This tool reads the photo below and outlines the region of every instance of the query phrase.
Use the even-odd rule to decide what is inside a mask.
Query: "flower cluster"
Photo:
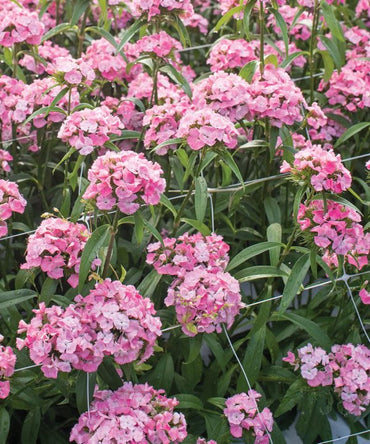
[[[332,385],[335,391],[340,397],[343,407],[350,413],[359,417],[370,403],[370,349],[363,345],[354,346],[353,344],[333,345],[329,354],[322,349],[309,344],[298,350],[298,354],[297,358],[291,351],[283,360],[294,366],[296,370],[300,368],[301,374],[310,386],[314,387]]]
[[[124,151],[119,153],[112,152],[108,152],[104,155],[97,158],[88,172],[88,178],[90,183],[83,196],[84,199],[91,200],[94,205],[101,210],[111,210],[117,207],[122,213],[129,214],[135,213],[139,208],[141,202],[150,205],[158,205],[161,195],[164,191],[166,182],[161,176],[162,172],[160,165],[147,160],[142,153],[138,154],[132,151]]]
[[[191,271],[200,265],[211,270],[224,270],[229,262],[228,252],[230,248],[223,240],[222,236],[217,235],[214,233],[208,236],[203,236],[200,232],[193,235],[186,233],[177,239],[175,238],[163,238],[163,244],[159,242],[148,245],[147,263],[153,265],[157,272],[160,274],[179,276],[186,272]]]
[[[350,264],[360,269],[368,263],[368,257],[370,250],[370,233],[364,233],[361,223],[361,215],[351,208],[332,200],[313,200],[308,205],[301,204],[298,211],[298,222],[302,230],[311,237],[316,245],[326,251],[323,258],[331,265],[338,266],[337,255],[344,255]]]
[[[81,155],[89,155],[96,147],[101,147],[109,140],[109,136],[113,134],[120,135],[124,126],[119,117],[113,115],[108,107],[103,106],[92,109],[85,109],[75,112],[66,118],[61,127],[58,133],[59,138],[80,152]]]
[[[161,321],[155,316],[155,312],[152,302],[147,298],[143,298],[132,285],[125,286],[118,281],[106,280],[96,286],[86,297],[76,296],[74,304],[69,305],[66,309],[56,306],[46,308],[44,303],[40,304],[38,309],[33,310],[35,315],[28,324],[23,321],[19,323],[18,334],[26,333],[25,339],[17,338],[17,347],[21,349],[26,346],[30,351],[30,358],[37,364],[41,364],[41,369],[47,378],[56,378],[59,371],[68,372],[73,368],[89,372],[95,372],[105,356],[112,356],[119,365],[139,360],[143,362],[151,356],[156,339],[161,333]]]
[[[280,170],[283,173],[290,173],[293,179],[299,182],[300,185],[304,184],[312,186],[315,191],[330,191],[334,193],[341,193],[346,190],[351,186],[351,173],[343,166],[340,154],[336,155],[332,150],[325,150],[319,145],[312,145],[299,151],[295,154],[293,166],[292,166],[284,160]]]
[[[0,150],[0,172],[10,172],[10,167],[9,162],[13,161],[13,157],[8,151],[1,149]]]
[[[212,72],[231,70],[243,67],[244,65],[252,60],[256,60],[257,58],[256,52],[258,47],[258,42],[255,40],[249,42],[243,39],[238,39],[232,40],[224,38],[217,41],[211,49],[206,63],[209,64]]]
[[[213,147],[216,145],[224,145],[229,148],[235,148],[237,144],[237,139],[238,133],[234,126],[230,120],[213,111],[209,108],[205,108],[195,111],[191,110],[187,111],[181,119],[177,133],[177,137],[186,139],[187,142],[190,148],[194,150],[199,150],[205,147]]]
[[[258,400],[262,395],[254,390],[249,390],[248,394],[244,393],[237,394],[227,399],[225,403],[226,407],[223,412],[229,421],[231,435],[237,438],[242,438],[243,432],[247,431],[251,436],[255,437],[255,444],[269,444],[269,434],[273,428],[273,419],[271,411],[266,407],[260,413],[258,407]]]
[[[190,337],[202,332],[210,333],[214,331],[221,332],[221,323],[226,323],[229,328],[232,324],[235,317],[244,305],[241,301],[239,282],[228,273],[224,272],[229,259],[227,254],[229,247],[220,236],[213,234],[209,236],[204,236],[200,233],[190,236],[186,233],[177,240],[173,238],[163,238],[163,244],[159,243],[149,244],[148,249],[147,262],[153,265],[160,274],[172,275],[177,277],[169,288],[165,303],[168,307],[174,304],[178,321],[181,325],[183,332]]]
[[[145,54],[161,58],[178,59],[176,52],[182,49],[181,43],[169,35],[165,31],[161,31],[161,32],[143,37],[139,40],[133,45],[131,45],[130,53],[134,56],[137,57],[141,56]]]
[[[193,7],[190,0],[149,0],[145,1],[137,0],[129,0],[129,6],[130,10],[133,16],[137,18],[146,15],[149,21],[154,17],[158,15],[168,14],[169,13],[178,14],[181,16],[191,16],[194,12]]]
[[[361,288],[360,292],[359,290],[359,295],[363,304],[368,305],[370,304],[370,291],[367,290],[366,287],[367,286],[369,282],[366,280],[364,283],[364,288]]]
[[[35,233],[29,237],[26,255],[26,263],[21,265],[21,269],[30,269],[40,267],[51,279],[67,278],[67,282],[73,287],[77,287],[81,256],[83,250],[90,235],[89,231],[84,225],[76,223],[70,222],[64,219],[54,217],[43,220]],[[93,267],[99,264],[99,259],[93,262]]]
[[[7,235],[8,231],[7,225],[5,221],[11,217],[13,213],[18,213],[23,214],[27,203],[19,191],[18,185],[13,182],[0,179],[0,237]]]
[[[0,399],[5,399],[9,395],[10,389],[10,382],[4,379],[9,377],[13,375],[16,360],[16,356],[13,351],[11,347],[7,346],[0,345]],[[0,342],[2,342],[4,338],[1,334],[0,337]]]
[[[131,444],[139,443],[176,444],[183,441],[187,435],[185,418],[182,413],[173,412],[178,403],[177,398],[167,398],[162,390],[156,390],[148,384],[138,384],[134,385],[130,382],[126,382],[117,391],[95,391],[94,398],[89,411],[81,415],[78,422],[73,428],[69,439],[79,444],[103,442],[107,444],[112,444],[117,442]]]
[[[7,5],[0,5],[0,46],[10,47],[16,44],[25,42],[31,45],[39,45],[45,28],[43,23],[40,21],[36,12],[32,12],[26,8],[21,8],[12,2],[7,2]]]
[[[50,41],[46,41],[38,46],[38,55],[47,62],[52,62],[58,57],[67,57],[71,55],[68,50],[55,44]],[[29,54],[26,54],[19,62],[19,64],[27,69],[32,72],[40,75],[45,73],[46,71],[45,65]]]
[[[53,62],[48,64],[46,70],[48,74],[52,74],[58,82],[64,85],[70,86],[77,86],[82,83],[87,85],[91,85],[95,78],[95,73],[92,67],[87,62],[82,59],[74,59],[69,56],[65,57],[58,57],[53,60]]]

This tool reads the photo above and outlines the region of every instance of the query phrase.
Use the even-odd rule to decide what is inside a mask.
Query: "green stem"
[[[102,278],[104,279],[107,277],[108,273],[114,245],[115,236],[117,232],[118,223],[119,219],[119,212],[117,211],[114,216],[113,222],[111,226],[110,233],[111,231],[110,238],[108,248],[103,269]]]
[[[263,76],[265,63],[264,60],[264,11],[263,2],[260,0],[259,17],[260,37],[260,71],[261,77]]]
[[[315,61],[314,52],[317,43],[316,38],[316,34],[319,18],[319,1],[315,0],[314,5],[313,19],[312,28],[309,46],[309,58],[310,80],[310,103],[312,104],[314,97],[314,80],[315,66],[314,59]]]
[[[81,56],[83,48],[83,44],[85,36],[85,31],[86,23],[89,11],[89,7],[88,7],[85,12],[82,21],[80,31],[78,37],[78,45],[76,58],[78,58]]]

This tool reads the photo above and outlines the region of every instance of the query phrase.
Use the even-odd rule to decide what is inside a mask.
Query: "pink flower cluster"
[[[83,196],[83,199],[89,200],[101,210],[111,210],[117,207],[122,212],[126,214],[134,214],[139,208],[141,202],[150,205],[157,205],[165,188],[166,182],[161,176],[162,170],[159,164],[148,161],[142,153],[138,154],[132,151],[125,151],[118,153],[112,152],[108,152],[104,155],[97,158],[88,172],[88,178],[90,183]]]
[[[336,193],[341,193],[349,188],[352,180],[350,172],[343,166],[340,155],[335,155],[334,150],[325,150],[319,145],[312,145],[297,152],[294,157],[294,162],[292,167],[288,162],[283,161],[280,171],[283,173],[290,173],[293,179],[301,184],[310,185],[315,191],[319,192],[324,190]]]
[[[226,407],[223,411],[229,422],[231,435],[240,439],[245,431],[251,436],[255,437],[255,444],[269,444],[269,434],[273,428],[273,417],[271,411],[266,407],[260,412],[258,412],[258,400],[262,395],[254,390],[249,390],[248,394],[244,393],[237,394],[227,399],[225,403]]]
[[[354,346],[353,344],[335,345],[331,347],[331,352],[327,354],[322,348],[308,345],[298,350],[298,354],[297,358],[291,351],[283,360],[294,366],[296,371],[299,367],[303,377],[311,387],[324,386],[332,385],[335,393],[339,395],[343,406],[348,412],[359,417],[370,403],[370,349],[363,345]]]
[[[367,286],[369,282],[366,280],[364,283],[364,288],[361,288],[360,292],[359,290],[359,295],[363,304],[368,305],[370,304],[370,291],[366,289],[366,285]]]
[[[210,333],[214,331],[221,332],[221,323],[226,323],[229,328],[234,321],[235,317],[244,306],[241,300],[239,282],[228,273],[224,271],[228,262],[228,254],[229,246],[223,241],[222,237],[214,234],[205,237],[200,233],[190,236],[186,233],[177,240],[173,238],[164,239],[163,244],[159,243],[149,244],[148,249],[147,262],[153,265],[159,273],[177,276],[169,289],[165,302],[166,306],[174,305],[178,321],[181,325],[183,332],[190,337],[202,332]]]
[[[10,172],[10,166],[8,162],[9,162],[13,161],[13,157],[8,151],[1,149],[0,150],[0,172]]]
[[[101,147],[109,140],[109,136],[113,134],[120,135],[124,126],[119,117],[113,115],[108,107],[103,106],[92,109],[85,109],[75,112],[66,118],[61,127],[58,133],[59,138],[80,152],[81,155],[89,155],[96,147]]]
[[[159,15],[163,15],[171,13],[173,14],[177,14],[181,16],[191,16],[194,12],[193,7],[190,0],[148,0],[144,1],[140,0],[129,0],[129,6],[130,10],[133,16],[137,18],[143,16],[143,15],[147,16],[149,22],[153,17]]]
[[[53,62],[48,64],[46,70],[49,74],[53,75],[58,82],[66,86],[77,86],[81,84],[91,85],[95,78],[95,73],[92,67],[87,62],[82,59],[75,59],[70,56],[65,57],[58,57],[53,60]]]
[[[191,110],[187,111],[181,120],[178,128],[177,137],[186,139],[187,142],[190,148],[194,150],[199,150],[205,147],[213,147],[217,145],[225,146],[229,148],[235,148],[237,144],[237,139],[238,133],[234,126],[230,120],[213,111],[209,108],[205,108],[195,111]]]
[[[230,70],[243,67],[244,65],[252,60],[256,60],[257,58],[256,52],[259,44],[256,40],[249,42],[243,39],[238,39],[232,40],[224,38],[216,42],[210,51],[207,62],[211,67],[211,72]]]
[[[43,23],[40,21],[36,12],[32,12],[26,8],[21,8],[13,2],[10,1],[5,4],[0,5],[0,46],[10,47],[19,43],[27,43],[31,45],[39,45],[45,28]]]
[[[143,37],[139,40],[133,45],[131,45],[130,53],[136,58],[142,55],[147,54],[151,56],[156,56],[160,58],[169,59],[175,59],[179,60],[178,57],[177,51],[182,49],[181,43],[172,37],[164,31]]]
[[[82,413],[78,422],[73,428],[69,439],[79,444],[89,444],[101,442],[108,444],[113,444],[117,442],[130,444],[141,443],[169,444],[170,443],[177,444],[185,439],[187,435],[185,418],[183,414],[174,412],[174,408],[179,404],[176,398],[167,398],[162,390],[156,390],[148,384],[138,384],[134,385],[130,382],[126,382],[116,391],[95,391],[94,398],[89,412]]]
[[[38,55],[42,58],[47,62],[52,62],[58,57],[67,57],[71,55],[68,50],[55,44],[50,41],[46,41],[38,46]],[[19,64],[27,69],[32,72],[40,75],[45,73],[46,71],[44,64],[39,61],[31,55],[27,54],[19,61]]]
[[[193,235],[186,233],[177,239],[175,238],[163,238],[163,244],[159,242],[155,243],[149,244],[147,248],[148,252],[146,262],[154,267],[159,274],[181,276],[187,272],[192,270],[200,265],[210,269],[212,271],[224,270],[229,262],[228,252],[230,248],[223,240],[222,236],[217,235],[214,233],[208,236],[203,236],[200,232]]]
[[[18,213],[23,214],[27,203],[19,191],[18,185],[13,182],[0,179],[0,237],[7,235],[8,231],[7,223],[5,221],[9,219],[12,215],[12,213]]]
[[[9,377],[13,375],[16,360],[16,356],[13,351],[11,347],[7,346],[0,345],[0,399],[5,399],[9,395],[10,391],[10,382],[4,379]],[[4,338],[0,333],[0,342],[2,342]]]
[[[301,204],[298,211],[298,222],[302,230],[311,237],[316,245],[322,249],[326,250],[323,259],[330,265],[338,266],[337,255],[343,255],[349,263],[359,269],[368,264],[368,257],[370,250],[370,233],[364,233],[361,223],[361,215],[351,208],[332,200],[327,200],[325,204],[322,200],[313,200],[308,205]]]
[[[29,236],[26,254],[26,263],[21,265],[21,269],[30,269],[40,267],[51,279],[67,278],[67,282],[74,288],[78,286],[78,276],[80,265],[81,255],[86,243],[90,236],[89,231],[84,225],[70,222],[64,219],[54,217],[43,220],[35,233]],[[93,262],[93,267],[99,264],[99,259]]]
[[[161,322],[155,315],[154,306],[148,298],[143,298],[132,285],[125,286],[118,281],[107,279],[95,286],[86,297],[76,296],[74,304],[69,305],[66,309],[56,306],[46,308],[44,303],[40,304],[38,309],[33,310],[35,314],[28,325],[23,320],[19,322],[18,334],[26,333],[25,339],[17,338],[17,347],[21,349],[26,346],[30,351],[30,358],[37,364],[41,364],[41,369],[47,378],[56,378],[59,371],[70,372],[72,368],[79,369],[88,372],[95,372],[103,360],[104,356],[113,356],[115,361],[119,364],[124,364],[138,360],[142,363],[153,354],[153,348],[157,338],[161,333]]]

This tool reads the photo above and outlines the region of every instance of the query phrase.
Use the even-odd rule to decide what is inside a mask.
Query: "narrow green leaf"
[[[88,406],[91,402],[93,398],[94,389],[96,380],[96,373],[87,373],[80,370],[78,373],[76,384],[76,400],[77,408],[80,414],[81,414],[88,410]]]
[[[111,139],[113,143],[121,140],[135,139],[139,139],[141,135],[141,133],[137,131],[127,130],[123,130],[121,134],[121,136],[118,136]]]
[[[71,25],[76,25],[78,22],[81,16],[84,14],[90,3],[90,0],[77,0],[73,8],[73,12],[71,20]]]
[[[116,390],[121,387],[123,383],[121,378],[118,374],[115,366],[112,361],[111,357],[106,356],[101,364],[98,369],[98,374],[108,385],[111,390]]]
[[[233,8],[226,12],[216,24],[216,26],[212,29],[211,33],[216,32],[217,32],[224,26],[233,18],[234,14],[238,14],[239,12],[243,11],[244,6],[240,5]]]
[[[154,151],[156,151],[163,147],[174,144],[179,144],[184,142],[184,139],[180,138],[173,138],[161,143],[162,144],[157,145],[153,150]]]
[[[274,313],[272,316],[272,320],[278,321],[287,320],[298,326],[299,328],[304,329],[317,344],[322,347],[328,351],[332,347],[332,342],[328,336],[321,327],[311,320],[299,315],[295,313],[288,312],[283,314],[279,313]]]
[[[9,414],[5,407],[1,407],[0,410],[0,444],[5,444],[7,443],[7,439],[10,427],[10,419]]]
[[[258,255],[264,253],[264,252],[277,247],[278,248],[282,246],[282,243],[272,242],[262,242],[255,245],[246,248],[240,252],[234,257],[231,260],[226,269],[229,272],[241,264]]]
[[[117,53],[121,51],[121,50],[128,41],[139,31],[141,27],[144,23],[143,20],[137,20],[125,31],[122,37],[120,42],[117,47],[116,51]]]
[[[307,51],[298,51],[286,56],[286,58],[282,61],[281,66],[283,68],[287,68],[296,58],[300,56],[307,55]]]
[[[48,32],[44,34],[41,40],[41,44],[42,43],[50,39],[56,35],[60,33],[62,33],[68,30],[75,29],[73,30],[77,29],[69,23],[62,23],[58,25],[49,30]]]
[[[173,25],[176,29],[179,35],[180,39],[181,42],[184,48],[191,45],[191,41],[187,30],[183,22],[177,15],[174,16],[174,20],[172,23]]]
[[[174,377],[174,364],[172,356],[170,353],[166,353],[160,358],[153,371],[147,375],[147,382],[157,389],[164,389],[167,393],[170,392]]]
[[[189,394],[176,394],[174,397],[179,401],[179,405],[175,408],[182,409],[191,409],[198,410],[198,411],[203,409],[203,404],[201,400],[197,397],[193,395]]]
[[[281,221],[281,214],[280,207],[276,200],[272,197],[271,196],[267,196],[264,200],[264,207],[267,218],[269,223],[271,224],[276,223],[280,223]]]
[[[148,221],[144,219],[143,218],[144,225],[153,236],[163,245],[163,239],[156,227],[154,226]]]
[[[243,79],[249,83],[251,83],[252,80],[255,73],[259,66],[260,61],[256,60],[252,60],[244,65],[239,72],[239,74]]]
[[[39,295],[35,291],[28,289],[22,289],[18,290],[14,290],[0,293],[0,311],[2,310],[31,299],[36,297]]]
[[[197,220],[186,218],[182,218],[181,221],[186,223],[190,225],[200,232],[204,235],[206,236],[211,234],[211,230],[204,224],[200,222]]]
[[[162,195],[160,201],[160,203],[166,207],[173,215],[176,219],[177,214],[177,210],[176,209],[173,205],[171,201],[170,201],[168,197],[163,194]]]
[[[181,87],[190,99],[192,98],[192,93],[191,88],[187,80],[186,79],[173,65],[168,64],[160,68],[160,71],[165,73],[175,82],[181,86]]]
[[[302,379],[298,379],[293,382],[286,392],[279,406],[275,413],[276,417],[280,416],[285,413],[293,409],[301,400],[305,396],[304,389],[307,388],[307,383]]]
[[[219,155],[222,159],[230,168],[238,179],[243,188],[244,188],[244,181],[239,169],[232,156],[229,151],[224,151],[220,153],[219,154]]]
[[[277,9],[269,8],[269,10],[274,16],[277,24],[281,31],[284,43],[285,49],[285,57],[287,57],[289,53],[288,45],[289,45],[288,29],[285,21]]]
[[[78,291],[81,292],[84,285],[86,279],[90,271],[92,262],[97,256],[100,249],[108,244],[110,232],[110,224],[106,224],[99,227],[93,232],[91,236],[88,240],[86,244],[82,253],[80,265],[79,280]]]
[[[248,1],[244,8],[243,19],[243,28],[246,35],[246,39],[249,41],[251,40],[250,35],[250,18],[251,12],[255,6],[256,0]]]
[[[40,296],[40,301],[42,301],[46,303],[46,305],[48,305],[53,295],[54,296],[55,295],[57,286],[58,286],[58,280],[47,277],[44,282],[41,289]]]
[[[322,43],[328,51],[332,57],[333,60],[336,67],[336,68],[340,70],[341,68],[345,63],[345,45],[343,49],[343,45],[339,45],[340,42],[334,37],[331,39],[325,36],[320,36],[320,39]]]
[[[307,274],[310,264],[310,259],[309,254],[304,254],[306,255],[301,256],[294,265],[290,274],[287,281],[284,289],[279,311],[282,313],[286,310],[293,300],[298,293],[303,281]]]
[[[282,270],[276,267],[270,266],[254,266],[240,271],[236,273],[235,278],[239,280],[240,283],[246,282],[254,280],[259,279],[274,277],[285,277],[289,275]]]
[[[199,222],[203,222],[207,208],[208,194],[207,180],[203,177],[197,177],[195,183],[195,209],[196,217]]]
[[[350,138],[364,129],[370,126],[370,122],[361,122],[352,126],[345,131],[339,138],[336,142],[334,146],[335,147],[337,147]]]
[[[27,415],[23,423],[21,434],[21,444],[36,444],[39,432],[40,425],[41,419],[40,408],[35,408],[37,409],[30,410]]]
[[[334,70],[334,63],[332,57],[329,52],[330,51],[324,50],[319,50],[318,52],[321,56],[323,60],[324,66],[324,73],[323,78],[324,82],[328,82],[330,79]]]
[[[153,295],[156,288],[162,277],[163,276],[159,274],[155,271],[157,270],[153,270],[148,274],[146,275],[142,282],[138,285],[137,290],[144,296],[149,298]]]
[[[274,223],[270,225],[269,225],[267,229],[267,238],[269,242],[281,243],[282,237],[282,228],[280,224],[278,223]],[[277,245],[277,247],[269,249],[270,262],[272,266],[276,266],[278,264],[279,260],[281,247]]]
[[[325,1],[323,0],[320,4],[325,21],[328,26],[330,30],[332,35],[336,37],[339,40],[344,42],[345,40],[343,32],[341,25],[336,18],[334,12],[335,9]]]

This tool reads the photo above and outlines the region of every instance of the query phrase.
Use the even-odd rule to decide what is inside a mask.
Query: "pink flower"
[[[136,212],[142,202],[148,205],[157,205],[165,188],[165,180],[161,177],[162,171],[161,167],[156,163],[147,160],[142,153],[138,154],[132,151],[125,151],[118,153],[112,152],[108,152],[104,155],[97,158],[88,172],[88,178],[90,183],[85,192],[83,198],[90,201],[100,209],[105,210],[110,210],[116,207],[122,212],[126,214],[132,214]]]
[[[129,4],[132,15],[137,19],[143,15],[147,16],[148,22],[154,17],[158,15],[174,14],[187,17],[187,16],[191,16],[194,12],[193,7],[190,0],[144,0],[146,1],[138,0],[130,0]]]
[[[13,375],[16,360],[16,356],[13,351],[11,347],[7,346],[0,345],[0,399],[5,399],[9,395],[10,389],[10,382],[4,379],[9,377]],[[0,343],[4,339],[2,335],[0,335]]]
[[[361,300],[363,304],[368,305],[370,304],[370,293],[366,288],[362,288],[359,293]],[[364,281],[366,282],[363,284],[367,285],[368,283],[368,281]]]
[[[96,390],[89,412],[83,413],[80,417],[78,422],[73,428],[69,440],[82,444],[103,441],[108,444],[119,442],[132,443],[142,443],[177,444],[185,439],[187,435],[185,418],[182,413],[173,412],[178,403],[177,398],[167,398],[162,390],[156,390],[147,384],[140,384],[134,385],[130,382],[125,382],[122,387],[113,392],[108,390],[102,391]]]
[[[27,204],[26,200],[23,197],[19,192],[18,186],[16,183],[0,179],[0,238],[6,235],[8,231],[5,221],[11,217],[13,213],[18,213],[23,214],[24,211]]]

